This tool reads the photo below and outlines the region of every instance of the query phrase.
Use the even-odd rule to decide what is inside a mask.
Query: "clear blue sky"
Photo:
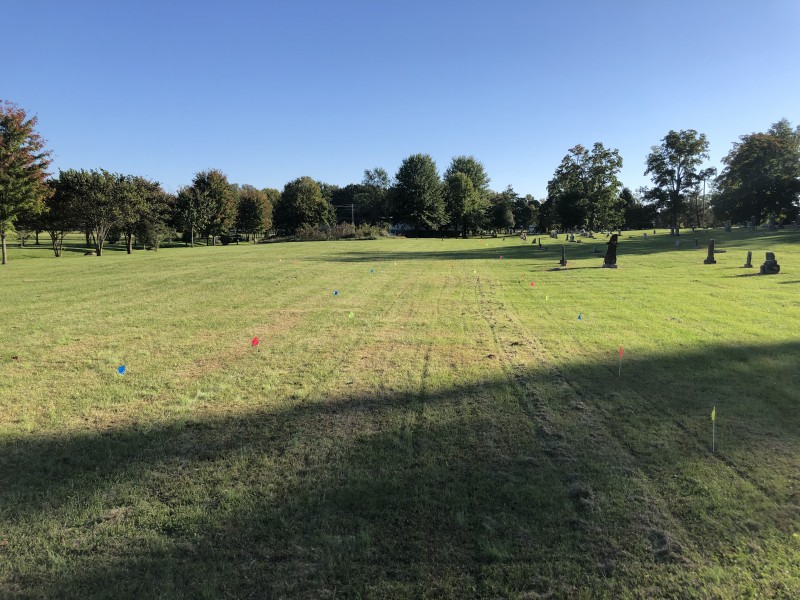
[[[765,130],[782,116],[800,122],[800,4],[797,0],[657,1],[396,1],[159,1],[113,2],[0,0],[5,61],[0,70],[0,98],[14,101],[40,118],[39,129],[54,152],[54,168],[97,168],[152,177],[173,191],[204,168],[220,168],[236,183],[278,188],[302,174],[340,186],[361,180],[364,169],[382,165],[392,176],[405,156],[419,152],[431,154],[442,172],[454,155],[472,154],[484,163],[497,191],[511,184],[518,193],[544,197],[547,181],[570,146],[600,142],[619,149],[624,161],[622,181],[633,189],[648,182],[643,175],[646,153],[671,129],[696,129],[709,135],[712,164],[717,165],[739,135]]]

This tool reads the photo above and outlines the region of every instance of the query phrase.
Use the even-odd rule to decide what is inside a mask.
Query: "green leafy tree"
[[[489,187],[490,179],[483,164],[472,156],[461,156],[453,157],[444,177],[445,182],[450,181],[452,176],[456,173],[461,173],[468,177],[472,185],[474,192],[469,205],[465,207],[465,212],[458,218],[448,210],[449,221],[454,224],[461,223],[462,235],[467,236],[463,229],[464,224],[469,229],[483,228],[487,223],[492,193]]]
[[[478,209],[480,204],[480,195],[474,188],[471,179],[463,172],[454,171],[445,179],[445,200],[447,216],[451,225],[457,230],[461,232],[462,237],[466,238],[469,230],[475,226],[483,215],[483,211]]]
[[[303,227],[331,226],[335,224],[335,212],[332,206],[323,196],[319,183],[311,178],[303,176],[286,184],[278,202],[274,208],[273,218],[275,227],[283,233],[293,234]]]
[[[327,183],[320,181],[318,182],[322,196],[328,203],[333,203],[335,193],[339,190],[339,186],[332,184]]]
[[[45,209],[41,214],[41,222],[43,230],[47,232],[50,237],[55,257],[61,257],[63,248],[63,240],[68,232],[79,228],[81,221],[76,211],[76,198],[71,192],[68,182],[60,177],[49,181],[53,193],[45,200]]]
[[[212,208],[209,198],[194,186],[185,186],[179,190],[176,200],[174,220],[178,227],[184,231],[184,239],[192,247],[194,246],[195,234],[204,231],[210,218]]]
[[[157,183],[156,188],[150,192],[146,209],[136,226],[134,232],[137,240],[144,248],[151,247],[154,251],[158,250],[163,241],[174,234],[169,224],[176,201],[176,197],[164,191]]]
[[[220,170],[212,169],[197,173],[193,179],[192,186],[196,191],[206,209],[208,217],[200,231],[207,238],[211,237],[211,244],[215,245],[216,237],[225,233],[234,225],[237,212],[236,194],[232,185],[228,182],[227,178]]]
[[[82,227],[91,234],[97,256],[102,256],[105,242],[110,231],[120,223],[120,206],[115,194],[118,176],[102,169],[88,171],[71,169],[60,173],[59,180],[70,195],[77,215],[80,215]]]
[[[650,175],[657,191],[652,196],[659,199],[659,205],[667,211],[671,226],[677,230],[679,226],[679,217],[685,206],[687,194],[697,187],[698,183],[702,180],[700,168],[704,160],[708,159],[708,142],[705,134],[700,134],[694,129],[677,131],[670,130],[659,146],[653,146],[647,158],[645,175]]]
[[[534,199],[532,195],[528,194],[525,198],[518,198],[513,202],[512,210],[514,217],[515,225],[520,227],[525,231],[532,225],[538,222],[539,212],[539,203]]]
[[[483,200],[487,200],[491,197],[491,192],[489,188],[490,180],[483,164],[472,156],[462,156],[453,157],[449,166],[444,175],[445,180],[455,173],[458,172],[465,174],[470,180],[474,189]]]
[[[236,225],[237,229],[253,236],[255,241],[256,236],[263,233],[271,228],[272,216],[272,208],[269,197],[264,191],[259,190],[252,186],[244,185],[239,192],[238,199],[238,208]]]
[[[515,203],[518,199],[517,195],[510,184],[503,192],[495,196],[491,201],[491,224],[497,230],[507,230],[515,227],[515,222],[513,208]]]
[[[606,149],[602,143],[596,142],[591,151],[579,144],[569,150],[548,184],[548,197],[552,198],[555,211],[563,227],[587,227],[591,229],[616,226],[623,219],[623,208],[618,201],[621,184],[618,178],[618,174],[622,166],[622,160],[617,149]]]
[[[428,154],[415,154],[406,158],[402,163],[395,177],[395,183],[392,189],[392,198],[394,205],[395,218],[399,221],[415,225],[418,230],[425,228],[436,230],[442,227],[447,221],[441,183],[434,160]]]
[[[148,223],[151,229],[156,227],[157,222],[164,221],[161,210],[166,199],[165,194],[158,183],[139,176],[125,175],[117,175],[114,184],[113,193],[119,208],[119,218],[116,226],[125,240],[127,253],[131,255],[133,248],[133,238],[137,231],[142,232],[142,223]]]
[[[624,187],[620,194],[620,202],[624,209],[624,225],[626,229],[643,229],[651,226],[656,218],[656,210],[655,206],[644,203],[641,197],[637,197],[629,188]]]
[[[45,150],[45,142],[37,132],[35,128],[38,122],[36,117],[28,118],[26,112],[13,103],[3,101],[0,105],[0,240],[2,264],[7,264],[7,252],[6,241],[7,233],[13,230],[14,222],[22,216],[36,214],[42,210],[44,201],[53,191],[47,183],[48,171],[51,162],[50,151]]]
[[[357,188],[353,198],[356,208],[356,215],[358,220],[375,225],[389,220],[391,216],[390,193],[390,177],[383,168],[377,167],[371,170],[366,169],[361,183]]]
[[[785,220],[797,216],[797,203],[800,196],[800,127],[795,128],[785,119],[774,124],[766,133],[755,133],[739,137],[740,141],[733,144],[733,148],[723,160],[725,167],[717,181],[719,193],[715,201],[715,212],[725,218],[741,221],[748,220],[754,215],[758,225],[767,214]]]

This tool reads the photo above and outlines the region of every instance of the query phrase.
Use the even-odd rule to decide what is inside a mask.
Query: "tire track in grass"
[[[617,471],[624,474],[627,482],[639,490],[640,515],[655,516],[645,520],[644,535],[638,535],[635,524],[624,528],[639,538],[647,537],[652,545],[655,558],[671,560],[674,553],[685,554],[684,548],[688,548],[694,557],[698,555],[697,545],[685,541],[692,539],[669,508],[669,504],[646,475],[635,468],[638,458],[620,441],[625,438],[614,434],[614,428],[610,427],[601,410],[580,400],[584,396],[583,389],[552,365],[540,342],[533,342],[538,354],[537,360],[544,364],[543,373],[552,373],[553,383],[560,382],[566,389],[555,393],[575,398],[571,406],[576,412],[559,414],[548,408],[548,402],[538,393],[537,384],[529,377],[515,375],[508,380],[518,391],[521,409],[527,414],[537,435],[545,442],[544,452],[551,464],[564,473],[562,480],[580,516],[573,525],[586,534],[588,542],[602,571],[610,570],[609,558],[626,553],[620,546],[624,540],[608,531],[609,522],[604,527],[602,518],[597,526],[586,523],[585,517],[595,521],[586,509],[594,499],[594,491],[580,480],[589,475],[590,482],[594,477],[588,473],[569,473],[582,458],[573,449],[578,443],[568,444],[559,417],[564,416],[581,432],[587,432],[594,448],[607,448],[610,456],[617,464]],[[510,331],[525,331],[524,325],[499,303],[499,310],[494,310],[480,282],[478,286],[482,316],[490,329],[498,354],[502,355],[503,371],[512,375],[515,353],[510,351],[492,317],[502,313]],[[662,529],[679,533],[679,544],[675,545],[675,538],[664,535]]]

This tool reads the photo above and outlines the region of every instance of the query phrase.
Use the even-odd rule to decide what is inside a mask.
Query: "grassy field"
[[[9,265],[0,269],[0,597],[219,598],[693,598],[800,598],[800,233],[717,232],[683,234],[680,248],[663,230],[646,240],[639,232],[621,237],[617,270],[601,269],[604,241],[567,245],[568,268],[558,269],[562,240],[543,239],[547,252],[516,239],[392,240],[246,245],[83,256],[78,251],[56,260],[47,249],[11,249]],[[755,276],[767,250],[774,251],[783,270],[778,276]],[[703,265],[710,236],[721,250],[717,265]],[[711,409],[717,407],[717,452],[711,453]],[[747,250],[753,250],[755,270],[742,269]],[[618,347],[625,348],[620,377]]]

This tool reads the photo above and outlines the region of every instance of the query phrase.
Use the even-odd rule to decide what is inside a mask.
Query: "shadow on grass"
[[[714,346],[698,352],[624,359],[625,377],[617,377],[617,361],[502,374],[493,379],[419,394],[384,394],[334,398],[221,418],[191,417],[160,424],[0,441],[0,512],[10,543],[0,548],[7,566],[0,568],[0,592],[41,597],[352,597],[362,595],[406,597],[510,597],[523,594],[571,596],[587,590],[610,595],[637,590],[660,596],[680,595],[689,580],[671,579],[694,560],[715,561],[715,548],[767,540],[780,519],[800,519],[796,498],[757,479],[739,459],[743,454],[779,464],[800,441],[800,377],[796,368],[800,342],[762,346]],[[713,472],[733,465],[735,484],[714,509],[714,520],[699,532],[670,508],[673,481],[694,478],[693,464],[706,465]],[[763,490],[752,516],[764,529],[746,532],[731,519],[741,518],[738,485]],[[711,455],[705,437],[712,404],[720,416],[720,452]]]
[[[549,251],[543,252],[534,244],[521,242],[515,238],[505,240],[498,238],[485,240],[488,246],[458,248],[454,243],[471,245],[480,240],[451,240],[441,251],[431,250],[415,250],[415,239],[409,239],[402,249],[394,252],[371,250],[366,244],[363,250],[341,253],[316,259],[310,257],[305,260],[313,260],[352,263],[379,261],[425,260],[494,260],[502,256],[504,260],[522,259],[539,263],[551,261],[557,265],[561,255],[561,246],[565,247],[567,260],[595,259],[601,262],[606,251],[606,240],[586,240],[582,243],[569,243],[542,237],[543,245]],[[620,262],[624,262],[625,256],[632,256],[674,252],[679,253],[690,251],[704,254],[709,239],[715,239],[718,248],[727,252],[742,251],[741,262],[745,260],[747,251],[756,249],[755,256],[760,250],[780,252],[781,246],[798,244],[800,235],[794,232],[780,232],[767,235],[717,232],[711,233],[704,238],[698,236],[699,246],[695,248],[689,240],[679,248],[674,246],[675,238],[666,235],[644,239],[631,232],[621,239],[618,254]],[[437,239],[424,239],[426,249],[436,243]],[[592,251],[595,245],[598,252]]]

